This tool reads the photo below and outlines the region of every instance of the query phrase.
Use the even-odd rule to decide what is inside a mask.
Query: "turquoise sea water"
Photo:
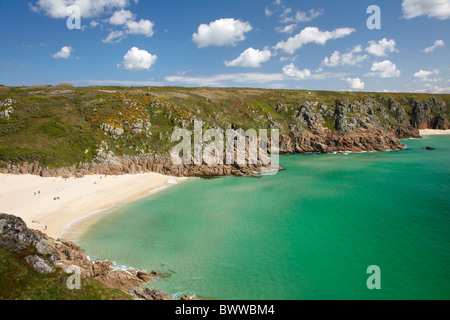
[[[108,215],[88,230],[78,242],[92,258],[113,260],[118,264],[169,273],[171,277],[154,281],[150,287],[165,291],[177,297],[185,293],[224,299],[450,299],[450,135],[403,141],[410,148],[406,151],[341,155],[293,155],[281,157],[281,164],[288,170],[261,179],[228,177],[210,180],[195,180],[184,183],[126,206]],[[372,265],[380,266],[381,273],[381,290],[368,290],[366,283],[368,277],[367,268]],[[421,150],[427,146],[436,147],[436,151]]]

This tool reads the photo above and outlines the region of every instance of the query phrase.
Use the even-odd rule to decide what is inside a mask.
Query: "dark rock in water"
[[[143,271],[138,271],[137,273],[137,277],[146,283],[149,282],[153,280],[151,274],[148,273]]]
[[[435,148],[429,147],[424,148],[427,150],[437,150]]]

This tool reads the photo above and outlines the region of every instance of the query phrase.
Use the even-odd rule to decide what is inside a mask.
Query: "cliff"
[[[450,125],[449,95],[436,95],[397,93],[370,93],[222,88],[150,88],[93,87],[67,88],[43,86],[39,87],[2,88],[0,95],[4,111],[0,119],[0,173],[32,174],[44,176],[68,176],[90,174],[119,174],[149,171],[177,176],[193,176],[252,175],[266,165],[262,163],[233,165],[174,165],[169,156],[169,152],[177,143],[171,142],[171,136],[175,128],[183,128],[193,131],[195,121],[201,121],[203,131],[214,128],[224,131],[228,129],[278,129],[280,134],[280,153],[286,153],[401,150],[405,146],[398,140],[419,137],[419,129],[448,129]]]
[[[0,249],[6,251],[8,256],[2,260],[2,274],[7,275],[10,269],[19,269],[12,271],[17,279],[9,279],[2,276],[0,283],[0,299],[17,299],[43,297],[54,300],[69,299],[125,299],[129,298],[151,300],[171,300],[170,296],[160,291],[147,288],[143,290],[136,289],[152,281],[154,277],[164,276],[155,271],[148,272],[132,270],[122,271],[113,270],[113,264],[106,261],[90,261],[80,247],[71,242],[61,239],[55,240],[38,231],[29,229],[21,218],[10,215],[0,213]],[[3,282],[9,282],[18,287],[27,275],[32,279],[27,282],[37,279],[43,282],[50,282],[52,286],[39,288],[40,287],[23,289],[17,297],[6,289]],[[79,269],[81,282],[79,290],[69,290],[66,283],[70,275],[63,273],[68,270],[74,273],[75,267]],[[28,297],[30,291],[37,290],[42,291]],[[15,265],[7,265],[14,260]],[[125,296],[118,293],[119,291],[127,294]],[[98,285],[92,285],[93,280]]]

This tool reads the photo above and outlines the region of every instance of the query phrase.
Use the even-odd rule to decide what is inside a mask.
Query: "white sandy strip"
[[[153,173],[144,173],[140,174],[115,176],[89,175],[79,179],[73,178],[68,179],[58,178],[43,178],[31,175],[18,175],[0,174],[0,213],[6,213],[21,217],[26,223],[28,227],[42,231],[54,239],[58,238],[65,227],[72,222],[88,215],[93,212],[102,210],[132,202],[148,195],[151,191],[172,183],[176,178]],[[54,200],[57,196],[60,200]]]
[[[446,134],[450,134],[450,130],[444,130],[430,129],[426,129],[424,130],[419,130],[419,134],[422,136],[427,135],[437,135]]]

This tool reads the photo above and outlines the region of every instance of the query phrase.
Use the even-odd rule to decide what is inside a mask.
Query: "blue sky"
[[[1,0],[0,5],[0,44],[0,84],[13,86],[68,83],[78,86],[86,85],[252,87],[321,90],[385,91],[450,93],[450,0],[350,0],[334,1],[312,0],[192,0],[35,0],[31,1]],[[373,4],[380,8],[381,29],[369,29],[367,8]],[[81,29],[69,29],[66,22],[72,11],[66,8],[75,4],[81,15]]]

